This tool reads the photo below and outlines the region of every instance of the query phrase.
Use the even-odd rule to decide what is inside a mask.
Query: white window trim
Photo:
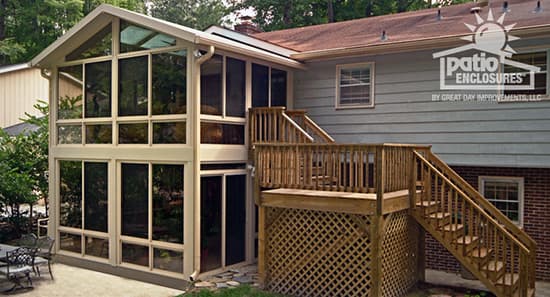
[[[341,64],[336,65],[336,86],[335,105],[335,109],[343,109],[366,108],[374,108],[374,104],[375,100],[374,96],[375,92],[375,62],[363,62],[365,63]],[[369,67],[370,71],[370,104],[340,104],[340,78],[342,69],[353,68],[358,67]]]
[[[546,94],[540,96],[542,100],[546,100],[550,99],[550,67],[549,69],[550,61],[550,49],[545,46],[545,47],[542,48],[538,47],[529,47],[516,49],[517,51],[516,55],[527,54],[531,54],[545,52],[546,54]],[[501,88],[499,90],[499,95],[504,95],[506,91]],[[502,68],[498,71],[503,72],[503,69],[501,65],[498,67]],[[500,102],[500,101],[497,103],[509,103],[509,101]]]
[[[485,197],[484,189],[486,181],[499,182],[514,182],[518,184],[518,199],[519,205],[518,209],[519,215],[519,219],[517,223],[515,222],[518,226],[523,227],[524,211],[524,177],[496,176],[478,176],[478,184],[479,192]]]

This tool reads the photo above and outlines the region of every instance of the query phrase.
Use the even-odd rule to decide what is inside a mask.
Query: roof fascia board
[[[214,34],[228,38],[228,39],[243,43],[251,46],[260,48],[268,51],[275,52],[279,54],[288,58],[293,54],[299,53],[296,51],[292,50],[261,40],[245,34],[221,27],[217,26],[211,26],[204,32],[207,33]]]
[[[12,72],[20,71],[21,70],[29,69],[32,67],[28,64],[30,63],[20,63],[22,64],[17,64],[0,67],[0,74],[4,74]]]
[[[217,36],[207,33],[202,33],[195,38],[195,43],[202,45],[211,45],[217,48],[225,50],[230,52],[234,52],[275,63],[289,67],[297,69],[305,70],[306,66],[302,63],[298,61],[292,59],[279,56],[260,49],[259,49],[233,41]]]
[[[430,38],[412,41],[397,42],[391,43],[359,46],[344,48],[340,48],[302,52],[291,55],[291,58],[300,61],[308,61],[323,60],[346,57],[364,55],[371,55],[406,52],[439,48],[464,44],[460,37],[468,36],[472,34],[463,34],[459,35],[454,35]],[[512,30],[513,35],[523,38],[529,38],[543,34],[550,35],[550,25],[542,25],[540,26],[526,27]]]

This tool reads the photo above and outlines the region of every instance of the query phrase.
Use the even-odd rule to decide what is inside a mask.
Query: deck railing
[[[430,152],[423,154],[415,153],[415,168],[414,173],[418,175],[416,179],[422,186],[422,192],[417,198],[416,205],[424,206],[416,208],[416,216],[425,226],[441,242],[478,278],[488,280],[485,284],[490,284],[492,292],[498,292],[497,296],[517,296],[528,296],[529,289],[534,289],[535,273],[535,242],[515,225],[449,167]]]
[[[285,113],[285,107],[261,107],[259,108],[251,108],[249,113],[250,135],[250,143],[254,144],[271,143],[311,143],[315,141],[308,133],[287,115]]]
[[[409,174],[412,163],[412,155],[415,148],[427,148],[411,145],[373,144],[256,144],[255,149],[255,162],[258,182],[261,188],[287,188],[364,193],[381,193],[409,189]]]

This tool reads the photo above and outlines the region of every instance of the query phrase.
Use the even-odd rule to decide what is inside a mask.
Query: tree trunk
[[[283,17],[283,21],[284,23],[286,28],[291,28],[293,23],[291,15],[292,7],[292,1],[287,1],[285,5],[284,6]]]
[[[333,5],[333,1],[332,0],[328,0],[327,3],[327,15],[328,21],[329,23],[333,23],[335,20]]]

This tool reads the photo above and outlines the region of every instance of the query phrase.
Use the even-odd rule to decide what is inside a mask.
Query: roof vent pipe
[[[381,36],[381,40],[384,41],[388,39],[387,35],[385,30],[384,29]]]
[[[503,3],[502,10],[505,14],[506,13],[510,11],[509,6],[509,5],[508,1],[504,1]]]
[[[481,7],[479,6],[475,6],[477,7],[473,7],[470,9],[470,13],[477,13],[481,12]]]
[[[539,0],[538,2],[537,0],[537,4],[535,10],[532,12],[537,13],[543,12],[542,11],[541,1]]]
[[[438,21],[442,19],[441,10],[442,9],[438,9],[437,16],[436,18]]]

